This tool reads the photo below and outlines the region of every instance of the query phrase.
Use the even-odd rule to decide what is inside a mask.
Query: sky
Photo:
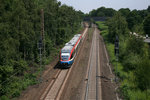
[[[80,10],[85,13],[90,13],[88,12],[94,9],[96,9],[103,6],[107,8],[112,8],[116,10],[119,10],[121,8],[129,8],[131,10],[137,9],[138,10],[147,9],[150,4],[150,0],[59,0],[57,1],[61,1],[62,4],[67,4],[65,5],[72,6],[74,9],[79,10]]]

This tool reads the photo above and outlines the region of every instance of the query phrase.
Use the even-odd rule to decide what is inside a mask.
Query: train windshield
[[[70,54],[71,53],[62,53],[61,56],[62,60],[69,60]]]

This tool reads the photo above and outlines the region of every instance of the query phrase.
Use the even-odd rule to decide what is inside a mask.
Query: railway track
[[[53,78],[53,79],[49,84],[43,93],[40,97],[40,100],[59,100],[63,91],[65,87],[65,85],[68,79],[73,68],[74,64],[70,67],[72,68],[66,69],[61,69],[57,72]],[[86,28],[83,34],[83,42],[85,37],[85,36],[88,30],[88,28]],[[83,43],[82,44],[83,46]]]
[[[41,97],[40,100],[59,100],[61,92],[62,89],[63,91],[64,85],[65,83],[68,78],[72,68],[65,70],[61,70],[57,72],[59,73],[57,73],[54,80],[52,80],[48,87],[47,87],[45,91]]]
[[[86,78],[87,81],[86,84],[85,96],[84,100],[102,100],[101,89],[100,71],[100,65],[99,61],[100,63],[99,50],[99,38],[96,26],[94,26],[95,28],[93,35],[92,44],[90,54],[90,56],[88,64],[88,68]]]

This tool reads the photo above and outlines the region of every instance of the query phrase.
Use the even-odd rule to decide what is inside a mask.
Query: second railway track
[[[102,100],[101,89],[100,71],[100,66],[99,61],[100,63],[99,50],[99,38],[96,26],[95,25],[95,29],[93,35],[91,50],[90,55],[87,73],[86,78],[87,82],[86,83],[86,87],[85,96],[84,100]]]

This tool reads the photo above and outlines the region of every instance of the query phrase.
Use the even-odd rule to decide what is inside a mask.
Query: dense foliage
[[[149,35],[150,37],[150,15],[146,17],[144,21],[143,26],[145,33]]]
[[[150,14],[150,5],[147,9],[141,10],[131,10],[128,8],[122,8],[117,11],[111,8],[100,7],[100,8],[92,10],[89,14],[90,17],[103,17],[110,18],[117,14],[117,15],[121,15],[127,23],[128,29],[132,32],[137,32],[139,34],[143,34],[141,35],[149,34],[150,36],[149,30],[150,32],[150,26],[149,21],[150,17],[148,17]],[[118,14],[119,13],[121,14]]]
[[[149,80],[150,74],[149,75],[150,69],[150,46],[148,43],[144,43],[143,38],[138,37],[129,33],[131,31],[135,32],[135,27],[140,28],[144,27],[142,31],[144,34],[144,30],[145,30],[145,34],[148,34],[149,29],[147,28],[149,25],[149,19],[148,8],[147,10],[137,11],[139,12],[143,12],[148,14],[143,17],[141,17],[140,13],[137,13],[136,10],[132,11],[128,9],[120,9],[119,11],[114,14],[114,16],[105,22],[97,22],[100,30],[101,28],[101,33],[104,38],[111,59],[110,61],[113,65],[115,69],[115,72],[120,79],[121,84],[120,89],[121,94],[123,99],[128,100],[149,100],[150,98],[149,93],[150,95],[150,78]],[[118,67],[117,70],[115,66],[116,64],[116,59],[114,53],[114,46],[115,36],[118,35],[119,37],[119,58]],[[136,30],[136,32],[141,33],[141,28],[140,30]],[[127,19],[130,15],[130,21]],[[140,25],[142,26],[138,27],[136,27]]]
[[[110,8],[101,7],[95,10],[92,10],[89,14],[89,16],[94,17],[112,17],[115,13],[116,11],[114,9]]]
[[[117,13],[114,15],[115,16],[110,19],[109,20],[107,24],[108,24],[109,34],[109,40],[112,42],[114,42],[114,40],[116,36],[116,35],[122,37],[120,36],[124,36],[128,35],[129,32],[127,27],[127,23],[124,17],[122,17],[120,13]]]
[[[43,41],[45,44],[45,59],[53,54],[57,49],[73,36],[77,31],[80,27],[80,25],[82,18],[82,12],[78,11],[76,11],[71,7],[65,5],[61,5],[61,3],[56,1],[57,0],[0,0],[0,40],[1,38],[0,45],[0,96],[6,95],[8,97],[14,97],[19,95],[20,91],[26,87],[30,84],[34,84],[36,82],[30,82],[30,77],[35,78],[35,76],[31,74],[27,74],[32,66],[36,67],[34,63],[39,63],[39,52],[37,46],[37,44],[40,38],[41,34],[41,9],[43,9],[44,13],[44,18],[45,40]],[[19,77],[23,79],[21,82],[19,79]],[[22,83],[23,81],[27,82],[26,84]],[[20,89],[15,89],[18,88]]]

